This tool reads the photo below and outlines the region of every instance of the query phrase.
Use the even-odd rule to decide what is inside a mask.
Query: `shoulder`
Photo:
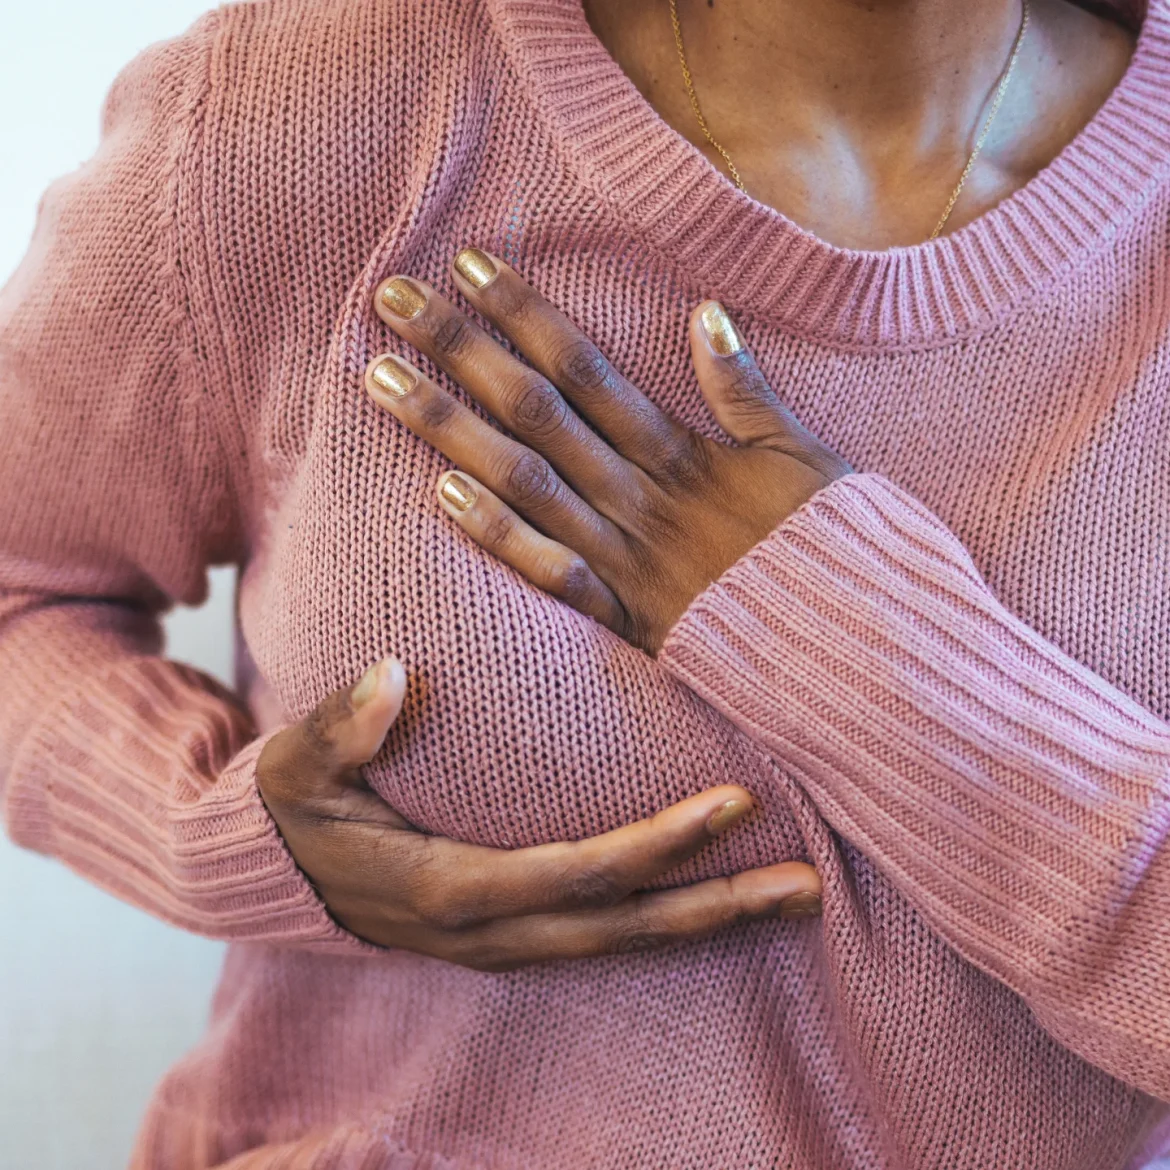
[[[282,96],[302,102],[323,96],[380,92],[405,98],[430,88],[431,74],[444,76],[474,72],[490,26],[486,0],[244,0],[218,10],[220,83],[246,87],[247,96]]]
[[[1135,33],[1117,20],[1067,0],[1035,0],[1035,30],[1037,71],[1057,108],[1063,111],[1065,121],[1080,127],[1090,119],[1124,78],[1137,44]]]
[[[493,37],[488,0],[238,0],[206,14],[180,36],[151,46],[123,69],[106,99],[104,119],[107,126],[145,119],[172,126],[192,112],[211,116],[213,130],[269,124],[294,131],[299,117],[312,121],[335,112],[354,120],[367,111],[384,122],[396,112],[426,107],[436,88],[460,87],[493,69]]]
[[[381,194],[383,215],[429,168],[438,144],[470,133],[475,120],[466,114],[484,106],[499,53],[486,0],[250,0],[222,8],[211,63],[211,84],[200,128],[209,181],[230,181],[239,197],[250,194],[271,206],[272,187],[283,189],[285,208],[366,204],[370,190]]]
[[[223,363],[222,381],[255,402],[252,388],[282,384],[281,392],[302,403],[313,395],[312,385],[284,386],[292,369],[310,379],[329,350],[338,313],[387,231],[413,237],[459,193],[458,178],[478,155],[492,86],[500,71],[503,51],[486,0],[249,0],[220,8],[209,63],[209,84],[192,127],[180,212],[193,310],[207,348]]]

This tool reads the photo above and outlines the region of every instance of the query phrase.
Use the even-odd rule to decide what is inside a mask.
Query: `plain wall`
[[[117,1170],[125,1165],[146,1101],[162,1073],[201,1034],[223,947],[170,929],[85,883],[57,863],[19,851],[0,836],[0,1170]],[[52,179],[75,168],[96,149],[101,100],[119,69],[150,42],[182,32],[210,4],[207,0],[38,0],[25,4],[0,3],[0,282],[5,281],[27,247],[40,194]],[[200,612],[179,611],[167,620],[171,654],[226,679],[230,676],[233,573],[215,572],[211,600]]]

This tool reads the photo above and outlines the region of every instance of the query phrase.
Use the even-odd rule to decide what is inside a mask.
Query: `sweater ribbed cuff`
[[[104,677],[60,696],[29,729],[11,763],[6,804],[9,833],[17,844],[57,858],[112,893],[184,929],[220,940],[285,944],[348,954],[378,953],[334,923],[317,892],[295,863],[258,792],[255,765],[269,736],[234,749],[250,735],[241,713],[198,672],[157,659],[126,659]]]
[[[1114,921],[1108,905],[1136,888],[1166,832],[1170,766],[1170,728],[1020,622],[995,600],[957,539],[919,503],[877,475],[850,475],[824,489],[695,601],[670,635],[659,661],[797,773],[829,823],[872,858],[966,955],[1018,987],[1024,969],[1051,975]]]

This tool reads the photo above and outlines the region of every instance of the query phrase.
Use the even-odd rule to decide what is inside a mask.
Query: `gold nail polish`
[[[384,306],[397,316],[408,320],[418,316],[426,306],[426,297],[414,283],[402,277],[398,277],[391,281],[383,290],[381,297]]]
[[[821,915],[823,909],[821,896],[807,891],[790,896],[781,903],[779,908],[781,917],[789,920],[817,917]]]
[[[721,304],[711,301],[701,312],[701,321],[711,345],[715,352],[721,356],[730,356],[740,351],[743,347],[737,331]]]
[[[371,376],[374,383],[389,395],[395,398],[402,398],[411,392],[417,384],[417,379],[413,372],[392,358],[384,358],[374,369]]]
[[[477,289],[482,289],[494,279],[497,274],[496,264],[485,252],[473,247],[468,247],[460,251],[455,258],[454,265],[459,274]]]
[[[467,480],[455,473],[450,473],[441,484],[440,495],[459,512],[465,512],[474,505],[477,499],[477,493],[474,488]]]
[[[707,820],[707,830],[714,835],[718,835],[727,831],[744,818],[752,807],[741,800],[731,800],[719,807]]]

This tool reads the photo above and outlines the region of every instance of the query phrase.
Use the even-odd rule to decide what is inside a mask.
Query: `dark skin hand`
[[[468,534],[535,582],[653,654],[696,594],[823,486],[850,470],[840,458],[806,432],[775,397],[718,305],[701,305],[692,322],[691,339],[700,383],[717,418],[738,446],[714,443],[673,422],[617,373],[583,335],[501,262],[477,252],[456,277],[468,298],[520,347],[535,369],[513,357],[430,288],[400,279],[386,283],[378,299],[381,314],[457,379],[517,437],[507,438],[399,358],[383,357],[371,364],[366,385],[376,400],[471,474],[444,476],[439,498]],[[365,783],[360,769],[377,754],[404,701],[405,672],[392,661],[377,665],[360,683],[325,700],[309,718],[271,739],[258,761],[259,788],[292,854],[342,926],[376,945],[408,949],[483,970],[505,970],[537,962],[644,950],[702,936],[735,923],[771,917],[806,917],[820,913],[820,880],[812,866],[790,862],[665,892],[639,893],[749,815],[753,797],[744,789],[726,785],[683,801],[650,819],[589,840],[506,852],[430,836],[411,826]]]
[[[387,354],[371,362],[365,380],[370,396],[458,466],[439,481],[439,502],[471,538],[543,589],[653,655],[696,596],[823,487],[851,470],[843,459],[805,430],[770,388],[721,306],[706,301],[691,315],[690,340],[697,381],[715,417],[735,446],[708,440],[668,417],[614,369],[588,338],[501,261],[474,248],[457,256],[453,272],[461,292],[532,364],[517,360],[449,302],[422,282],[398,276],[382,284],[376,299],[379,315],[404,339],[425,353],[510,432],[503,435],[404,360]]]
[[[395,278],[378,291],[379,312],[400,334],[431,356],[516,436],[506,437],[402,360],[386,355],[370,365],[366,385],[373,398],[471,474],[449,473],[439,482],[440,500],[467,533],[533,581],[653,654],[693,597],[817,491],[850,470],[842,459],[804,430],[773,394],[721,308],[708,301],[692,317],[691,340],[698,380],[719,422],[737,446],[711,442],[669,419],[612,368],[593,344],[503,263],[480,252],[462,253],[455,277],[468,299],[515,343],[533,365],[515,359],[445,300],[421,283]],[[806,863],[789,862],[664,892],[639,892],[748,816],[754,804],[747,790],[729,785],[691,797],[647,820],[589,840],[506,851],[432,837],[411,826],[367,785],[360,770],[380,749],[403,704],[406,673],[390,660],[270,741],[257,764],[260,790],[295,859],[341,925],[376,945],[403,948],[492,972],[544,961],[646,950],[705,935],[735,923],[772,917],[804,918],[820,913],[820,877]]]
[[[271,738],[256,767],[259,789],[295,860],[314,884],[336,921],[359,937],[378,946],[406,949],[484,971],[504,971],[540,962],[643,951],[702,936],[737,923],[768,918],[806,918],[820,913],[820,879],[807,863],[790,862],[662,892],[638,892],[744,820],[754,808],[748,791],[724,785],[683,801],[646,820],[589,840],[508,851],[429,836],[408,823],[365,783],[360,769],[378,753],[402,706],[407,679],[400,663],[388,661],[376,665],[357,685],[329,696],[308,718]]]
[[[426,285],[397,277],[378,290],[378,313],[402,338],[426,353],[514,436],[502,435],[399,358],[372,362],[366,381],[371,396],[460,467],[439,481],[440,503],[469,536],[542,587],[653,654],[695,595],[822,488],[849,468],[803,429],[777,399],[717,305],[698,306],[689,333],[699,385],[733,446],[711,443],[667,418],[608,364],[592,343],[499,261],[480,255],[454,275],[460,291],[532,364],[517,361]],[[694,797],[644,823],[587,842],[506,853],[427,837],[410,827],[363,783],[360,769],[377,751],[401,704],[402,668],[383,663],[364,686],[332,696],[310,719],[272,739],[261,761],[261,788],[294,854],[341,923],[377,944],[403,947],[489,970],[549,959],[633,950],[700,935],[742,919],[819,912],[819,880],[811,868],[794,862],[662,894],[634,893],[747,814],[752,798],[741,789],[720,789]],[[706,113],[756,196],[833,243],[867,249],[923,241],[957,179],[1019,21],[1016,0],[871,4],[834,0],[817,7],[774,0],[681,1],[683,20]],[[1033,0],[1032,30],[994,133],[947,227],[953,231],[995,205],[1044,167],[1097,110],[1128,64],[1132,37],[1061,0]],[[587,15],[609,52],[665,120],[720,162],[700,136],[681,86],[664,6],[588,0]]]

